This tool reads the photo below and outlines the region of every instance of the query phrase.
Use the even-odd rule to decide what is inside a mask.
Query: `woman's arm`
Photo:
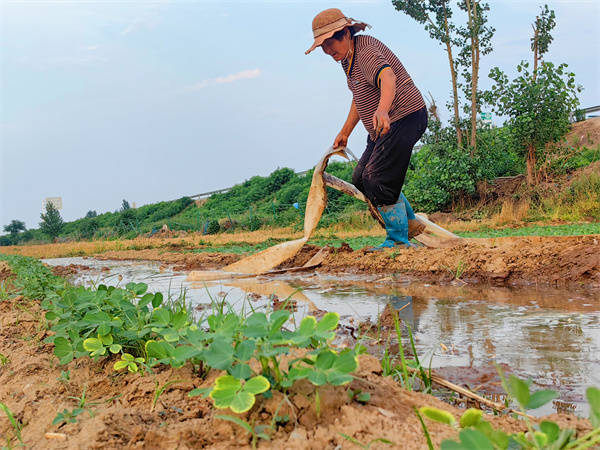
[[[378,107],[373,117],[373,126],[376,132],[377,133],[382,135],[387,133],[390,128],[390,121],[388,113],[390,109],[396,93],[396,77],[393,71],[388,67],[381,72],[379,76],[380,86],[380,99]]]
[[[346,147],[349,136],[352,132],[359,120],[358,112],[355,104],[353,99],[351,106],[348,116],[340,132],[336,137],[334,141],[333,148]]]

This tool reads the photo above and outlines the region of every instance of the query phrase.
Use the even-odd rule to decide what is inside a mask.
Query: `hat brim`
[[[336,29],[330,31],[319,36],[314,40],[313,45],[305,52],[305,56],[311,52],[316,48],[322,45],[325,40],[330,38],[336,33],[341,30],[345,28],[353,28],[354,33],[365,30],[369,25],[363,22],[356,22],[350,25],[343,25]]]

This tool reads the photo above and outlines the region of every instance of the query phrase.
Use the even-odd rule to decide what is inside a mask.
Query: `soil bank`
[[[489,283],[495,285],[524,285],[533,284],[564,285],[575,284],[592,288],[600,288],[600,235],[545,237],[510,237],[486,239],[462,239],[447,248],[388,249],[376,252],[361,250],[354,251],[347,245],[332,250],[317,270],[322,272],[339,273],[398,274],[414,279],[442,282],[451,281],[458,278],[468,283]],[[141,250],[109,251],[97,256],[102,259],[153,260],[175,265],[176,270],[195,270],[218,269],[239,259],[244,255],[220,253],[188,253],[155,249]],[[318,251],[318,247],[306,245],[297,256],[281,265],[289,267],[302,265]]]

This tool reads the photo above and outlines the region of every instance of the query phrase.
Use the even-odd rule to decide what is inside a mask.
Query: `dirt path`
[[[392,249],[373,253],[362,250],[353,251],[347,244],[329,254],[318,270],[322,272],[339,273],[400,274],[411,278],[432,281],[450,281],[457,278],[470,283],[490,283],[496,285],[520,285],[535,284],[564,285],[575,284],[592,288],[600,288],[600,235],[587,236],[545,237],[513,237],[486,239],[467,239],[449,248]],[[218,269],[240,258],[240,255],[217,253],[186,253],[161,249],[110,251],[98,256],[103,259],[126,259],[153,260],[175,265],[177,270],[193,270]],[[317,247],[307,245],[297,256],[281,265],[290,267],[302,265],[318,251]]]

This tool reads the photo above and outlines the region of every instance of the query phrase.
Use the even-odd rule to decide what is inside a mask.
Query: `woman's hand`
[[[378,108],[373,116],[373,126],[377,135],[384,135],[389,132],[390,128],[390,120],[388,112],[382,109]]]
[[[340,132],[336,137],[333,144],[333,148],[344,147],[348,146],[347,145],[348,139],[348,135],[343,132]]]

